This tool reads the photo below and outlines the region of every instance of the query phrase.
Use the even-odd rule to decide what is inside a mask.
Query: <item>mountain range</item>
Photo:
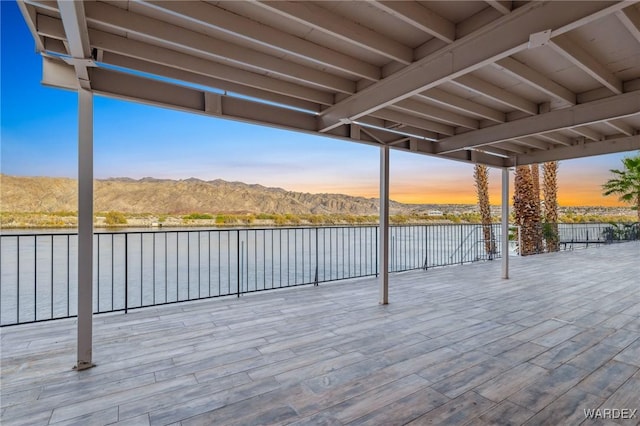
[[[210,213],[331,214],[378,215],[379,199],[327,193],[316,194],[288,191],[284,189],[239,182],[231,182],[219,179],[208,181],[193,178],[181,180],[146,178],[137,180],[129,178],[97,179],[94,184],[94,208],[96,212],[116,211],[126,213],[161,213],[165,214]],[[77,210],[77,180],[68,178],[11,176],[0,174],[0,212],[53,212]],[[426,213],[444,207],[439,205],[426,205],[406,204],[390,201],[391,214]]]

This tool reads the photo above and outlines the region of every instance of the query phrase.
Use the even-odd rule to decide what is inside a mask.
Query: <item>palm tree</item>
[[[474,168],[474,177],[481,217],[484,243],[485,243],[485,251],[489,256],[495,252],[492,235],[492,224],[490,209],[488,186],[488,169],[485,165],[476,164]]]
[[[633,209],[637,209],[638,219],[640,223],[640,154],[634,157],[629,157],[622,159],[624,170],[613,169],[609,170],[616,176],[608,181],[603,185],[603,195],[607,196],[615,194],[619,196],[620,201],[627,203],[634,203]]]
[[[557,177],[558,161],[543,163],[543,181],[544,203],[544,230],[543,230],[547,251],[552,252],[559,250],[558,229]]]
[[[533,189],[533,182],[531,174],[531,169],[527,166],[517,166],[515,175],[514,186],[514,199],[513,203],[515,220],[520,229],[520,254],[525,255],[534,254],[539,252],[540,216],[540,212]]]

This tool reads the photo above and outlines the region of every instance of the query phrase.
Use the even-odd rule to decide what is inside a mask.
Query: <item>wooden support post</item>
[[[509,169],[506,167],[502,169],[502,202],[501,221],[502,245],[501,249],[502,255],[502,279],[509,279]]]
[[[92,358],[92,327],[93,305],[93,153],[93,95],[91,91],[80,88],[78,92],[79,107],[78,160],[78,246],[77,250],[78,262],[78,291],[77,310],[78,314],[77,327],[77,363],[74,369],[81,370],[93,367]]]
[[[380,271],[379,278],[380,304],[388,304],[389,261],[389,153],[390,155],[389,146],[383,145],[380,149],[380,209],[379,218],[380,242],[379,259]]]

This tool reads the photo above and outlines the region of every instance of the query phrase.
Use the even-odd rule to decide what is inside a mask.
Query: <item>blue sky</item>
[[[372,197],[377,196],[378,186],[379,152],[376,147],[207,117],[96,96],[94,100],[94,170],[96,178],[121,177],[141,178],[147,176],[178,179],[193,177],[208,180],[217,178],[279,187],[302,192],[335,192]],[[0,0],[1,6],[1,145],[0,170],[7,175],[75,177],[77,165],[77,94],[73,92],[41,86],[41,59],[16,3]],[[391,197],[397,201],[435,203],[474,202],[473,165],[391,151]],[[599,185],[607,179],[609,168],[618,168],[624,153],[562,162],[560,166],[560,202],[567,204],[611,204],[614,200],[601,197]],[[499,204],[500,171],[491,170],[492,204]]]

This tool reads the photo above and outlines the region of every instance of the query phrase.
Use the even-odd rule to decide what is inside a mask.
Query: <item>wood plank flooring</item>
[[[361,279],[278,291],[144,309],[124,314],[99,315],[94,318],[94,368],[80,372],[72,371],[75,355],[75,320],[71,319],[1,329],[0,420],[1,425],[283,425],[423,425],[430,424],[473,425],[506,424],[521,425],[639,425],[640,413],[633,418],[585,419],[584,409],[640,410],[640,243],[627,243],[577,251],[511,258],[511,280],[500,280],[500,261],[396,274],[390,278],[390,305],[379,306],[376,279]]]

